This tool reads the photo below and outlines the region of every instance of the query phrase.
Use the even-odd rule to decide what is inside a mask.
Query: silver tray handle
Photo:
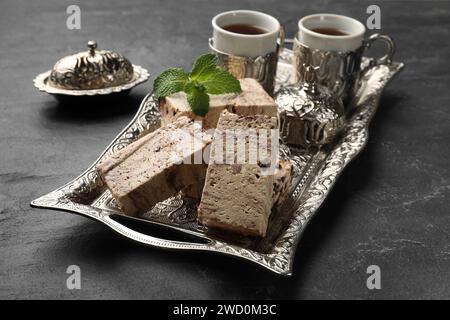
[[[171,249],[200,250],[210,250],[210,247],[214,244],[214,240],[195,235],[195,237],[202,239],[206,243],[197,243],[193,242],[177,241],[159,238],[142,233],[134,230],[112,219],[109,215],[106,215],[101,217],[99,220],[108,226],[114,231],[119,234],[135,241],[142,244],[155,246],[160,248]]]

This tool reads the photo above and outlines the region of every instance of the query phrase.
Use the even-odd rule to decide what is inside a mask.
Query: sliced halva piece
[[[270,139],[271,131],[277,128],[277,118],[264,115],[240,116],[224,111],[220,116],[211,149],[210,159],[201,201],[198,210],[198,220],[208,226],[222,229],[246,235],[264,236],[266,232],[268,221],[274,201],[278,200],[278,197],[274,197],[274,171],[268,170],[273,164],[272,150],[275,142]],[[240,144],[237,139],[229,140],[230,130],[241,132],[249,129],[253,129],[258,132],[258,137],[264,134],[268,136],[264,155],[261,160],[259,147],[252,143],[252,139],[247,137]],[[239,149],[245,146],[245,160],[243,164],[237,161]],[[259,153],[255,161],[250,161],[250,157],[255,159],[254,154],[255,150]],[[230,158],[228,149],[234,151]],[[232,148],[228,145],[231,140]]]
[[[262,114],[277,117],[277,105],[258,82],[251,78],[239,79],[241,86],[242,92],[239,94],[210,95],[210,104],[208,113],[203,118],[194,114],[187,101],[186,94],[182,92],[177,93],[167,97],[161,101],[160,105],[161,121],[162,126],[166,125],[172,122],[180,116],[186,116],[192,119],[202,121],[203,128],[208,129],[215,128],[221,112],[225,109],[237,114],[244,115]]]
[[[176,121],[142,137],[133,143],[115,153],[96,167],[98,172],[123,212],[128,215],[135,215],[149,210],[157,203],[177,194],[182,189],[195,184],[205,178],[206,165],[202,163],[202,154],[205,147],[211,142],[211,138],[202,132],[200,127],[194,125],[194,121],[186,117],[179,117]]]
[[[289,190],[291,186],[293,175],[293,167],[291,161],[283,159],[279,161],[277,168],[275,170],[273,180],[273,185],[272,206],[277,206],[282,204],[286,200],[289,195]],[[192,198],[198,202],[201,198],[202,192],[205,182],[205,176],[199,176],[199,181],[182,189],[182,195]],[[204,172],[206,176],[206,166]]]
[[[290,160],[283,159],[279,161],[278,166],[274,174],[273,193],[273,200],[272,202],[274,206],[280,205],[288,198],[293,176],[293,166]]]

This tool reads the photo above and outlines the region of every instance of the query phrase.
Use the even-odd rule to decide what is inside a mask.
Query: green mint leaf
[[[187,95],[187,99],[190,106],[194,113],[200,116],[205,116],[209,108],[209,94],[240,93],[241,89],[239,81],[227,71],[218,67],[218,58],[215,54],[207,53],[198,57],[194,63],[190,73],[186,73],[182,68],[170,68],[159,75],[154,82],[154,94],[156,98],[160,98],[165,97],[177,92],[184,91]]]
[[[191,71],[190,74],[191,79],[196,80],[203,75],[209,74],[210,72],[214,72],[217,67],[218,61],[218,59],[216,55],[211,53],[207,53],[202,55],[198,57],[194,63]]]
[[[197,84],[194,82],[190,82],[186,84],[184,90],[187,95],[187,99],[189,104],[191,108],[195,114],[201,116],[205,116],[209,109],[209,95],[205,92],[205,88],[201,85]]]
[[[154,94],[156,98],[160,98],[165,97],[177,92],[183,91],[186,83],[189,81],[189,76],[183,69],[179,68],[169,68],[163,72],[155,79],[153,87],[154,87]]]
[[[232,75],[226,70],[218,68],[216,70],[204,76],[200,77],[197,81],[205,87],[206,91],[210,94],[238,93],[241,92],[240,82]]]

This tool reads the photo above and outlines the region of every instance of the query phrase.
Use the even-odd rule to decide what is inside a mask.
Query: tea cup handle
[[[383,34],[377,33],[372,35],[368,38],[364,40],[363,47],[364,45],[365,49],[369,49],[374,42],[378,40],[382,41],[383,42],[387,45],[387,53],[383,56],[380,58],[376,59],[373,63],[373,65],[381,65],[383,64],[388,65],[392,63],[392,58],[395,52],[395,44],[393,40],[390,36]]]
[[[284,50],[286,41],[285,34],[285,29],[283,25],[280,25],[279,36],[277,41],[278,43],[278,54]]]

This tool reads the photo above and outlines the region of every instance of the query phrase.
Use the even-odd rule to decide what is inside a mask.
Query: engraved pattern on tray
[[[148,245],[161,248],[208,251],[226,254],[254,262],[280,275],[291,275],[296,246],[306,225],[317,211],[330,191],[337,178],[347,164],[363,149],[368,139],[368,128],[371,118],[375,114],[383,88],[403,67],[402,62],[372,67],[363,77],[354,102],[355,111],[350,118],[348,126],[338,142],[320,151],[316,150],[290,149],[285,146],[281,148],[282,156],[289,157],[294,163],[295,171],[290,198],[279,208],[275,208],[277,214],[272,214],[267,235],[264,239],[245,237],[235,237],[231,239],[225,234],[208,232],[207,228],[197,223],[195,203],[179,196],[171,198],[158,204],[150,211],[138,218],[127,218],[166,227],[187,234],[192,235],[202,240],[190,242],[162,239],[134,231],[113,217],[121,214],[113,200],[95,171],[95,165],[102,161],[111,154],[129,144],[143,134],[160,127],[158,104],[150,94],[145,97],[135,117],[130,123],[105,150],[94,164],[78,177],[60,188],[33,201],[31,205],[35,207],[61,210],[80,214],[102,222],[116,232],[135,241]],[[292,81],[292,69],[290,63],[293,53],[286,49],[280,56],[277,75],[277,87]],[[370,60],[366,59],[362,62],[367,65]]]

